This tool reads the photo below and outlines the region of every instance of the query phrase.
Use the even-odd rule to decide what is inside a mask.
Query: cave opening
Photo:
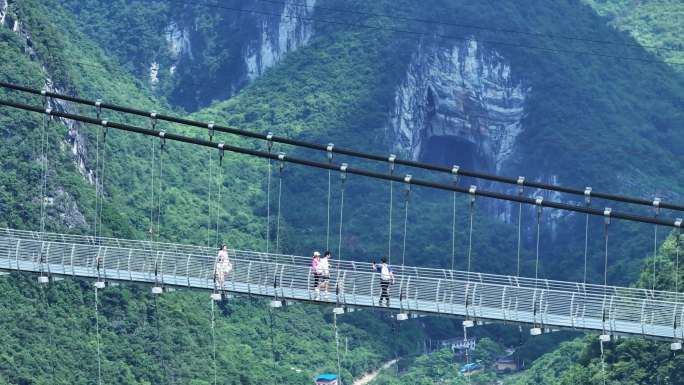
[[[423,162],[445,166],[459,165],[461,168],[471,170],[489,171],[487,160],[480,156],[474,143],[452,136],[434,136],[429,138],[421,150],[420,159]]]

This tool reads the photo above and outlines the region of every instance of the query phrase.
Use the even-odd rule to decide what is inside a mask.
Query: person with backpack
[[[381,293],[379,302],[379,306],[383,306],[382,305],[383,298],[386,299],[386,305],[388,308],[390,303],[389,288],[390,284],[394,282],[394,275],[391,268],[387,262],[387,258],[382,256],[380,265],[374,261],[372,264],[373,271],[379,273],[380,275]]]
[[[320,300],[320,290],[319,286],[321,277],[320,257],[320,253],[316,250],[313,254],[310,270],[313,276],[313,286],[315,293],[314,300]]]

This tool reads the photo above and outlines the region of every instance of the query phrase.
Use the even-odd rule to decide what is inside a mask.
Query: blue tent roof
[[[316,380],[319,381],[330,381],[338,379],[336,374],[322,374],[318,376]]]

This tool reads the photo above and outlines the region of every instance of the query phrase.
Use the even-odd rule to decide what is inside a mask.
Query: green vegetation
[[[684,17],[684,4],[677,0],[661,0],[644,2],[628,0],[583,0],[594,8],[599,14],[608,18],[610,24],[621,30],[628,32],[640,44],[646,47],[646,49],[673,64],[673,68],[679,71],[684,70],[684,44],[681,39],[684,34],[684,25],[681,21]]]
[[[200,385],[213,383],[213,354],[210,300],[208,294],[189,291],[169,292],[153,300],[148,288],[133,285],[108,288],[99,292],[99,326],[101,334],[102,368],[103,384],[148,384],[171,383]],[[0,277],[0,289],[3,294],[0,300],[0,335],[0,384],[93,384],[97,378],[97,341],[95,331],[94,296],[91,284],[74,280],[64,280],[43,288],[35,284],[35,277],[13,276]],[[219,302],[214,309],[218,383],[232,385],[261,384],[265,383],[294,384],[308,383],[317,373],[336,370],[335,341],[330,308],[299,304],[273,310],[273,322],[265,301],[245,298]],[[413,323],[404,324],[395,334],[388,323],[370,312],[356,312],[343,316],[338,320],[343,378],[350,379],[374,367],[391,355],[409,352],[420,332]],[[396,335],[396,343],[391,340],[377,335]]]
[[[669,351],[669,343],[647,341],[637,338],[624,338],[605,344],[605,370],[602,365],[598,336],[592,334],[561,345],[559,349],[542,357],[528,370],[508,383],[512,385],[519,385],[533,383],[544,385],[588,385],[602,382],[605,377],[607,384],[678,384],[684,373],[684,356]],[[674,291],[676,282],[682,282],[684,274],[681,268],[677,269],[678,258],[676,236],[670,236],[659,249],[656,259],[656,289]],[[644,266],[637,286],[651,288],[653,285],[653,258],[648,258]]]
[[[542,178],[557,174],[560,183],[639,195],[667,192],[670,197],[682,196],[684,137],[675,129],[683,119],[681,103],[684,87],[681,76],[666,65],[550,51],[584,51],[595,49],[579,41],[543,40],[533,35],[502,36],[489,32],[442,26],[430,32],[479,38],[511,62],[514,76],[532,89],[518,151],[502,173]],[[26,55],[27,41],[3,26],[0,30],[0,78],[40,88],[48,76],[59,89],[85,97],[162,111],[173,111],[181,98],[198,96],[198,84],[216,84],[235,61],[235,51],[218,43],[232,27],[210,9],[189,6],[170,9],[169,2],[134,2],[28,0],[12,3],[10,11],[30,33],[34,59]],[[191,116],[250,129],[382,153],[390,144],[385,129],[395,90],[419,41],[396,30],[416,27],[403,19],[367,18],[360,21],[392,29],[377,30],[318,22],[312,44],[294,53],[230,100],[217,102]],[[143,287],[109,288],[101,293],[105,382],[139,384],[170,382],[198,385],[212,383],[207,294],[176,292],[161,297],[159,304],[161,343],[157,343],[154,304]],[[0,338],[0,382],[23,384],[92,383],[95,366],[92,291],[84,282],[64,281],[47,288],[50,308],[44,308],[41,290],[28,277],[1,277]],[[266,161],[228,154],[223,163],[224,180],[218,180],[217,154],[213,152],[213,178],[209,180],[209,151],[169,142],[164,157],[161,227],[154,236],[163,240],[214,245],[215,207],[219,207],[219,237],[235,247],[264,250],[266,227]],[[459,20],[491,28],[509,27],[529,32],[585,36],[628,43],[634,40],[610,27],[589,8],[566,2],[504,0],[494,7],[488,2],[428,0],[417,10],[413,1],[320,3],[375,12],[400,12],[420,18],[441,18],[457,7]],[[107,138],[104,222],[103,234],[144,239],[151,224],[151,149],[159,141],[110,130]],[[40,198],[38,194],[41,116],[3,108],[0,120],[0,226],[37,229]],[[261,302],[240,299],[216,309],[220,383],[245,385],[269,381],[271,366],[269,317]],[[276,314],[276,372],[282,383],[303,384],[317,371],[334,369],[332,331],[327,310],[297,304]],[[347,181],[341,250],[337,250],[339,181],[333,172],[333,219],[331,249],[342,257],[367,260],[386,253],[388,185],[353,177]],[[327,173],[285,166],[281,251],[300,254],[324,247],[326,228]],[[92,233],[94,190],[74,163],[65,125],[54,123],[49,126],[49,194],[60,202],[48,208],[48,230]],[[207,48],[198,64],[182,76],[181,93],[167,102],[147,87],[145,70],[165,41],[160,34],[166,22],[185,11],[188,18],[200,17]],[[406,263],[433,266],[449,266],[451,255],[451,194],[412,190]],[[398,346],[376,336],[393,334],[389,321],[367,312],[342,317],[341,334],[350,340],[350,352],[343,357],[344,378],[359,374],[398,353],[410,355],[421,333],[413,323],[399,329]],[[607,347],[608,378],[615,383],[672,383],[682,372],[679,356],[671,358],[665,345],[627,339]],[[519,376],[516,383],[587,384],[602,378],[596,336],[567,343]],[[477,206],[472,269],[505,273],[513,271],[515,230],[494,220],[483,199]],[[573,278],[581,274],[583,231],[574,231],[583,218],[569,217],[556,224],[571,231],[543,235],[541,276]],[[620,224],[611,235],[611,282],[629,283],[639,276],[642,260],[649,252],[650,228]],[[388,384],[431,383],[432,379],[464,383],[448,352],[440,352],[411,362],[398,379],[384,375],[377,381]],[[465,197],[457,203],[457,267],[465,267],[467,207]],[[601,225],[592,221],[590,280],[602,275]],[[86,169],[95,169],[96,127],[75,126],[83,137],[83,159]],[[558,340],[524,340],[520,355],[528,362],[551,349]],[[672,272],[672,240],[663,247],[657,265]],[[265,144],[221,134],[216,140],[262,149]],[[492,340],[513,344],[518,330],[493,331]],[[395,189],[394,224],[403,221],[402,189]],[[105,118],[149,127],[149,120],[123,117],[105,111]],[[523,275],[533,271],[533,247],[523,248]],[[393,234],[393,259],[401,255],[402,228],[397,224]],[[478,354],[488,363],[497,354],[499,345],[486,343]],[[42,100],[0,90],[0,96],[39,105]],[[159,124],[164,129],[205,138],[201,130]],[[273,150],[325,160],[322,155],[278,146]],[[605,55],[624,56],[623,48],[614,45],[600,48]],[[681,27],[663,7],[657,19]],[[680,44],[677,29],[670,29],[673,38],[662,38],[662,44]],[[674,279],[660,275],[656,285],[671,288]],[[636,38],[645,44],[657,35],[640,31]],[[495,378],[486,372],[472,379],[486,384]],[[359,22],[358,15],[334,15],[347,22]],[[639,283],[649,287],[648,262]],[[70,106],[72,110],[93,115],[93,110]],[[456,329],[448,321],[442,324],[447,334]],[[457,44],[458,40],[442,39],[439,44]],[[652,11],[641,6],[631,15]],[[515,47],[543,45],[547,50]],[[220,183],[223,200],[215,202]],[[353,166],[370,166],[354,160]]]

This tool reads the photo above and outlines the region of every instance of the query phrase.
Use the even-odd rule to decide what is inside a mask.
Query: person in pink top
[[[320,291],[319,286],[321,275],[320,254],[317,250],[313,254],[311,265],[311,270],[313,277],[313,286],[315,293],[314,300],[320,300]]]
[[[232,264],[229,259],[227,245],[224,243],[218,253],[217,260],[215,268],[215,281],[219,288],[223,287],[226,276],[232,271]]]

